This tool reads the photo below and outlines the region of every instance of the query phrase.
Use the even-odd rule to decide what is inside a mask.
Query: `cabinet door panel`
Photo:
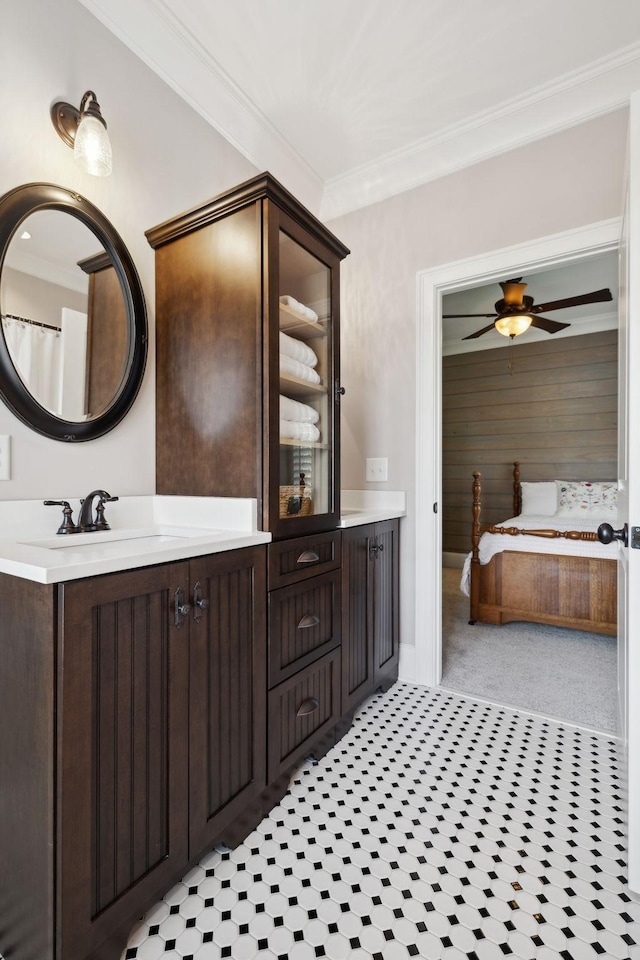
[[[339,407],[335,390],[339,367],[339,257],[279,207],[268,203],[268,241],[270,254],[269,315],[270,319],[269,408],[269,527],[276,540],[336,527],[339,519]],[[314,410],[314,438],[298,439],[289,422],[281,434],[280,415],[287,422],[286,403],[283,415],[280,396],[302,402]],[[280,357],[279,332],[293,338],[299,349],[303,340],[315,356],[290,370]],[[310,323],[300,319],[300,313],[311,308],[317,319]],[[312,372],[305,372],[306,364],[311,364]],[[280,296],[290,301],[281,306]]]
[[[187,858],[186,830],[187,776],[185,747],[187,696],[188,635],[173,626],[172,601],[176,585],[187,585],[188,565],[174,564],[68,583],[60,588],[62,634],[58,728],[62,748],[59,772],[59,817],[61,920],[58,930],[58,948],[66,960],[84,956],[147,905],[148,899],[172,881]]]
[[[375,530],[374,525],[363,525],[343,531],[343,595],[342,666],[343,678],[342,691],[343,711],[348,711],[374,690],[373,634],[373,563],[370,552]]]
[[[199,621],[191,623],[190,710],[190,855],[221,838],[223,830],[265,786],[266,724],[266,627],[266,555],[263,547],[198,559],[191,562],[191,591],[199,582],[201,595],[210,602]]]
[[[398,577],[398,521],[392,520],[375,524],[376,546],[374,566],[374,622],[375,626],[374,641],[374,679],[376,684],[397,673],[399,654]]]

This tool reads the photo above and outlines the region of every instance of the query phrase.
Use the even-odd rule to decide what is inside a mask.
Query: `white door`
[[[628,761],[629,879],[629,887],[640,894],[640,550],[631,548],[633,525],[640,527],[640,380],[638,373],[640,362],[640,92],[631,97],[630,112],[628,187],[621,251],[620,330],[620,391],[619,484],[620,488],[619,527],[626,521],[629,525],[629,547],[619,549],[619,673],[620,731],[623,737]]]

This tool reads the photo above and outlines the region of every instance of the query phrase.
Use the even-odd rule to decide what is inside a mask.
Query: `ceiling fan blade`
[[[447,315],[443,315],[443,319],[473,318],[490,318],[496,316],[495,312],[491,314],[465,314]]]
[[[556,333],[565,328],[569,327],[572,324],[558,322],[545,317],[537,316],[532,317],[531,326],[539,328],[550,334]]]
[[[607,288],[606,288],[582,295],[571,297],[536,305],[531,308],[530,312],[537,313],[546,312],[552,310],[561,309],[586,304],[598,302],[611,301],[613,298],[611,291]]]
[[[461,339],[465,340],[477,338],[483,335],[493,329],[494,329],[494,323],[493,323],[474,333]]]

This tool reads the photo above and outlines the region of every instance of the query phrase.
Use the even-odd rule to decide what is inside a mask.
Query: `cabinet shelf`
[[[281,445],[297,447],[321,449],[328,449],[328,445],[326,442],[318,441],[305,441],[288,438],[280,438],[279,443]]]
[[[284,374],[280,373],[280,392],[290,397],[295,398],[323,395],[327,393],[327,386],[321,383],[317,384],[290,374]]]
[[[303,340],[311,340],[327,336],[327,320],[311,321],[285,305],[279,304],[279,327],[281,331]]]

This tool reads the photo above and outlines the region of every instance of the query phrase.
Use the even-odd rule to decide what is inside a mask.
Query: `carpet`
[[[482,624],[469,625],[468,599],[459,589],[460,569],[443,568],[443,665],[442,686],[454,691],[473,695],[609,733],[616,733],[617,693],[617,638],[563,628],[523,622],[497,626]]]

